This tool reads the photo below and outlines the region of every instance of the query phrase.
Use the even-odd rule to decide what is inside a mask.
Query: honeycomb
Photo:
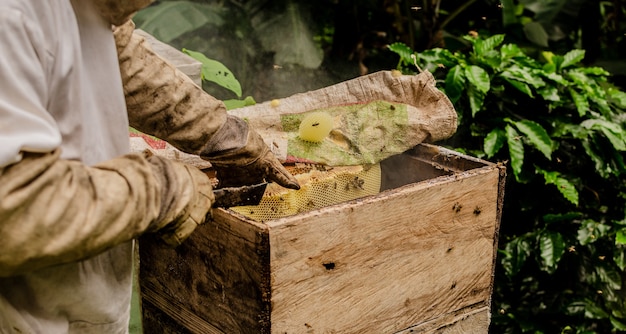
[[[269,184],[259,205],[234,207],[230,209],[256,221],[262,222],[292,215],[379,193],[381,184],[381,172],[380,165],[332,167],[309,164],[296,164],[292,166],[286,166],[301,185],[301,189],[297,190],[286,189],[274,183]]]

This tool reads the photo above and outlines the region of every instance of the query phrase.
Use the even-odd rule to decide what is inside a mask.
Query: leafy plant
[[[623,245],[626,240],[626,186],[623,176],[626,171],[624,160],[626,148],[626,94],[609,83],[609,73],[598,67],[585,67],[580,64],[586,53],[582,50],[572,50],[562,55],[544,52],[539,60],[529,57],[517,44],[505,43],[506,35],[496,35],[485,38],[476,35],[464,37],[472,48],[464,52],[452,52],[445,49],[431,49],[418,54],[400,42],[388,47],[400,57],[397,67],[405,73],[416,73],[415,64],[434,73],[440,87],[454,103],[460,119],[457,134],[445,144],[479,157],[507,162],[510,170],[502,221],[495,291],[492,330],[496,333],[584,333],[626,330],[626,264]]]
[[[222,63],[212,59],[207,58],[204,54],[186,49],[182,48],[184,53],[197,60],[202,64],[201,73],[201,78],[203,82],[210,82],[215,84],[230,91],[240,98],[242,97],[242,89],[240,84],[233,73]],[[256,104],[256,102],[253,97],[249,96],[243,99],[225,99],[223,102],[228,110]]]

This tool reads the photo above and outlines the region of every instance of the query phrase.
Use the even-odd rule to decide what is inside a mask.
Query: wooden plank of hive
[[[160,241],[152,236],[145,236],[140,239],[141,276],[141,290],[144,303],[151,304],[168,316],[155,321],[144,321],[144,329],[146,333],[164,333],[168,328],[185,327],[192,333],[268,333],[270,317],[270,286],[268,229],[265,225],[248,220],[245,224],[232,212],[220,209],[214,211],[214,221],[200,227],[194,232],[194,236],[175,249],[164,246]],[[144,306],[144,314],[153,312],[154,308],[147,312]]]
[[[492,286],[492,268],[494,256],[494,240],[500,178],[499,168],[483,168],[440,178],[436,181],[418,183],[395,189],[382,196],[376,196],[300,215],[295,219],[284,219],[267,222],[270,229],[272,288],[272,333],[289,333],[301,331],[305,326],[317,332],[337,332],[354,333],[365,332],[388,333],[412,326],[473,305],[488,307]]]

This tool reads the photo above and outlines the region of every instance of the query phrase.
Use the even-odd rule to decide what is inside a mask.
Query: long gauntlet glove
[[[177,245],[185,239],[197,225],[204,222],[214,199],[209,178],[196,168],[159,158],[135,154],[127,155],[89,167],[79,162],[60,159],[60,151],[49,153],[25,153],[22,161],[0,169],[0,234],[3,250],[0,254],[0,276],[9,276],[53,265],[78,261],[100,253],[107,249],[132,239],[146,232],[158,232],[169,245]]]
[[[299,189],[298,183],[274,156],[258,134],[241,119],[228,115],[223,103],[206,93],[184,74],[156,54],[142,37],[133,33],[134,24],[130,21],[114,29],[114,34],[116,42],[130,123],[134,128],[167,141],[175,147],[185,152],[198,155],[212,163],[218,171],[222,184],[231,185],[240,185],[259,182],[264,179],[275,182],[285,187]]]

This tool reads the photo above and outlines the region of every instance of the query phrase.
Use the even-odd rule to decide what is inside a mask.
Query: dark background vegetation
[[[626,193],[624,155],[626,149],[625,82],[626,68],[626,1],[550,0],[537,1],[338,0],[306,1],[302,0],[208,1],[158,1],[135,17],[138,26],[175,47],[195,50],[226,65],[241,82],[244,96],[251,96],[259,102],[307,91],[380,70],[401,69],[406,73],[415,71],[411,59],[388,47],[394,44],[415,55],[419,65],[432,71],[441,87],[454,101],[460,120],[457,135],[441,144],[489,160],[510,163],[496,272],[491,333],[612,333],[626,330],[626,259],[623,245],[626,241]],[[233,99],[232,92],[207,83],[205,89],[220,99]]]

